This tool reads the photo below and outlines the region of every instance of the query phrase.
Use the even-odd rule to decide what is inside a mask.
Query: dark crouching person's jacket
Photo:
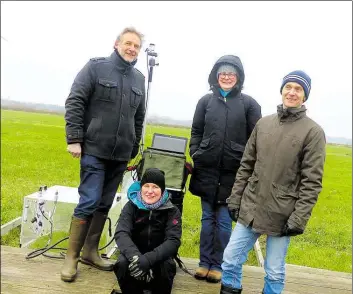
[[[180,211],[171,202],[167,191],[164,191],[162,197],[164,204],[155,210],[147,210],[144,206],[138,199],[137,194],[141,187],[139,182],[135,182],[128,191],[128,200],[121,213],[115,234],[115,239],[120,251],[127,259],[131,259],[135,255],[139,256],[143,254],[147,259],[151,267],[157,264],[165,261],[176,256],[181,243],[182,225]]]

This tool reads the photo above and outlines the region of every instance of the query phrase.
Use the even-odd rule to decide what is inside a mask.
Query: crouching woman
[[[117,277],[120,288],[123,294],[142,294],[144,290],[149,290],[154,294],[167,294],[171,293],[174,277],[176,273],[176,265],[173,258],[177,254],[181,241],[182,228],[181,223],[181,216],[179,210],[171,203],[168,193],[165,189],[165,179],[164,172],[155,168],[151,168],[146,170],[140,182],[136,182],[132,184],[127,193],[129,201],[124,207],[120,215],[115,235],[115,239],[119,249],[120,253],[117,263],[115,264],[114,271]]]

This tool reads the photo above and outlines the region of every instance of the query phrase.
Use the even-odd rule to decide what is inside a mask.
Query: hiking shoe
[[[206,279],[207,276],[209,272],[209,269],[202,267],[198,267],[195,272],[194,277],[199,280],[203,280]]]
[[[210,270],[208,273],[206,278],[207,282],[213,283],[217,283],[221,281],[222,273],[222,272],[215,270]]]

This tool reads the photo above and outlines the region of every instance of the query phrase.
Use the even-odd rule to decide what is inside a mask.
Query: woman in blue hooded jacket
[[[114,269],[122,293],[127,293],[142,294],[144,290],[149,290],[154,294],[167,294],[171,293],[174,277],[176,273],[176,265],[173,259],[176,256],[181,243],[182,226],[181,225],[181,216],[179,211],[170,201],[168,192],[165,189],[165,181],[164,172],[155,168],[151,168],[146,170],[140,182],[136,182],[132,184],[128,191],[128,201],[121,212],[115,234],[115,239],[120,251],[120,255]]]

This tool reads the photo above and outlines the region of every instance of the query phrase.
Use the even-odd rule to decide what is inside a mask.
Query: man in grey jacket
[[[143,35],[135,29],[130,27],[123,30],[115,42],[114,51],[109,57],[97,58],[92,58],[77,75],[75,79],[65,106],[67,151],[75,158],[80,158],[80,185],[78,189],[80,197],[79,202],[74,211],[71,224],[68,249],[61,273],[62,281],[74,281],[81,249],[83,249],[81,259],[83,263],[92,265],[102,270],[113,270],[113,264],[101,259],[98,252],[99,241],[109,211],[112,205],[118,186],[121,181],[128,162],[138,154],[139,147],[145,114],[145,76],[134,68],[142,45]]]
[[[280,90],[283,103],[277,107],[277,114],[267,116],[259,120],[254,129],[246,146],[231,194],[228,200],[228,208],[232,219],[237,223],[230,240],[224,252],[222,267],[223,271],[221,294],[242,293],[242,266],[247,259],[248,253],[261,234],[267,234],[265,268],[266,273],[263,294],[277,294],[283,291],[285,280],[285,260],[290,238],[303,233],[319,194],[322,188],[322,180],[325,157],[325,147],[326,143],[324,131],[318,124],[306,116],[306,109],[303,103],[308,99],[311,86],[311,79],[307,74],[301,71],[293,71],[284,77]]]

